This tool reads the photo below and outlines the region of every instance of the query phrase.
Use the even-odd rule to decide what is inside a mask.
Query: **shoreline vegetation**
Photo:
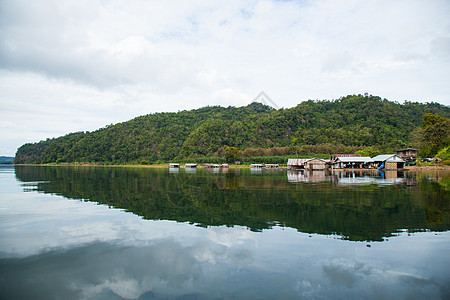
[[[141,168],[152,168],[169,169],[169,163],[161,164],[142,165],[136,164],[137,165],[129,164],[115,164],[117,165],[110,164],[88,163],[62,163],[58,164],[52,163],[47,164],[13,164],[19,166],[46,166],[69,167],[118,167]],[[420,165],[406,166],[402,169],[397,170],[399,171],[450,171],[450,165],[442,165],[444,164],[432,165],[428,164],[426,165]],[[378,171],[375,169],[353,168],[355,169],[333,169],[336,171]],[[245,164],[235,165],[233,164],[228,166],[228,168],[233,169],[243,169],[250,168],[250,164]],[[268,170],[287,170],[287,165],[281,165],[277,168],[271,168]],[[199,164],[196,168],[201,169],[208,169],[208,166],[203,165]],[[185,166],[180,164],[179,169],[186,169]]]

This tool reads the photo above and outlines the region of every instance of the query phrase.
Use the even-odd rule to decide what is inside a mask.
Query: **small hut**
[[[218,164],[205,163],[204,166],[207,168],[214,168],[212,169],[218,168],[221,166]]]
[[[265,167],[266,168],[270,169],[279,168],[279,164],[266,164]]]
[[[418,149],[411,148],[407,148],[405,149],[397,150],[397,155],[407,162],[414,162],[416,159],[418,155]]]
[[[326,166],[326,161],[322,159],[316,158],[311,158],[313,159],[308,159],[305,163],[305,169],[310,170],[325,170]]]
[[[305,169],[305,163],[310,159],[300,159],[296,158],[298,159],[288,159],[287,166],[288,169]]]
[[[262,169],[264,166],[264,164],[252,164],[251,163],[250,168],[255,169]]]

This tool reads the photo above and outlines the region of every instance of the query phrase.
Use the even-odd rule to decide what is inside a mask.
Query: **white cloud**
[[[81,130],[90,130],[146,113],[196,108],[206,105],[246,105],[263,89],[280,107],[291,107],[306,99],[332,99],[351,93],[369,93],[393,100],[434,101],[450,105],[448,79],[449,75],[450,5],[446,0],[426,1],[390,1],[384,0],[367,2],[338,0],[302,1],[249,0],[245,1],[163,1],[67,1],[45,0],[38,1],[6,0],[0,3],[0,105],[11,113],[3,117],[0,129],[2,133],[14,131],[16,141],[8,134],[2,136],[0,154],[12,155],[21,143]],[[41,136],[35,132],[37,128],[49,134]],[[32,107],[35,114],[27,113]]]

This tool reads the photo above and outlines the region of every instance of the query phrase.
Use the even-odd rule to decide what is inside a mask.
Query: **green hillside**
[[[400,104],[376,96],[352,95],[335,100],[313,101],[305,101],[292,108],[277,110],[259,103],[253,103],[244,107],[208,107],[175,113],[158,113],[141,116],[126,122],[110,125],[93,132],[76,132],[57,138],[21,146],[16,153],[15,163],[90,162],[121,164],[125,163],[158,162],[210,156],[222,157],[227,146],[237,147],[244,156],[248,153],[264,153],[261,155],[283,155],[309,151],[316,153],[325,153],[357,150],[371,145],[383,151],[391,151],[401,147],[411,146],[413,142],[412,132],[422,125],[422,115],[430,113],[446,118],[450,118],[450,107],[435,103],[424,103],[407,102]]]

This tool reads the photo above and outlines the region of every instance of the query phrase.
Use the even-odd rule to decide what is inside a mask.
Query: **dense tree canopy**
[[[450,144],[450,119],[428,113],[423,116],[422,129],[420,133],[421,135],[421,150],[420,155],[428,157],[432,157],[437,154],[440,150],[449,146]]]
[[[235,147],[242,153],[259,152],[265,155],[279,155],[294,154],[309,148],[316,153],[325,153],[347,151],[354,151],[371,146],[380,151],[390,152],[400,147],[411,146],[411,133],[417,128],[422,126],[423,115],[429,113],[444,118],[450,118],[450,107],[435,103],[424,103],[406,102],[402,104],[367,95],[351,95],[334,100],[305,101],[292,108],[276,110],[260,103],[253,103],[244,107],[222,107],[216,106],[175,113],[158,113],[141,116],[126,122],[110,125],[93,132],[76,132],[57,138],[21,146],[16,153],[15,163],[85,162],[114,164],[147,162],[151,163],[183,159],[218,156],[225,156],[225,147]],[[266,149],[271,149],[270,153],[265,153]]]
[[[227,162],[231,163],[238,160],[239,158],[239,150],[235,147],[226,147],[225,152],[225,157],[227,161]]]

